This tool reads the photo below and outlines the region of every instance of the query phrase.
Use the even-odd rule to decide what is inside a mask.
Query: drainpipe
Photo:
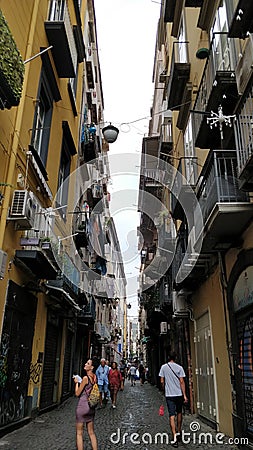
[[[185,320],[184,327],[185,336],[186,348],[187,355],[188,371],[188,377],[189,395],[189,399],[190,411],[192,415],[194,412],[193,392],[192,370],[192,364],[190,351],[189,332],[189,323],[186,321]]]
[[[234,375],[232,359],[233,350],[232,347],[232,342],[230,332],[228,312],[227,301],[226,288],[227,290],[227,279],[226,268],[224,259],[224,255],[219,251],[218,253],[220,272],[220,279],[222,291],[223,305],[224,314],[225,326],[226,344],[229,362],[230,375],[231,387],[233,386],[233,383],[232,383]]]
[[[13,182],[13,177],[17,156],[22,122],[25,104],[26,99],[25,94],[27,90],[30,68],[30,63],[26,66],[23,87],[23,92],[21,98],[20,103],[17,109],[16,118],[13,129],[14,128],[10,153],[9,165],[8,169],[3,203],[2,206],[2,212],[0,224],[0,248],[4,247],[3,246],[4,236],[5,232],[7,217],[11,194],[11,186]],[[40,0],[34,0],[34,4],[33,9],[29,30],[29,34],[26,48],[26,52],[24,60],[27,60],[32,57],[32,51],[33,39],[35,32],[37,20],[39,5]]]

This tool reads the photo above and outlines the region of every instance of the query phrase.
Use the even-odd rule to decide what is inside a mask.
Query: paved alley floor
[[[127,381],[123,392],[119,392],[117,409],[112,409],[110,402],[101,409],[97,409],[95,419],[95,429],[98,440],[98,450],[126,449],[159,450],[173,448],[170,444],[171,437],[169,433],[168,416],[166,408],[164,416],[159,416],[159,408],[162,403],[165,407],[165,400],[161,392],[157,388],[146,383],[143,387],[137,381],[136,386],[131,387],[129,382]],[[27,425],[6,435],[0,439],[0,449],[13,450],[75,450],[75,410],[78,399],[72,397],[57,408],[36,418]],[[199,420],[197,416],[186,414],[183,419],[184,421],[183,428],[186,433],[178,447],[187,450],[208,448],[217,450],[237,448],[225,436],[224,438]],[[92,450],[85,431],[84,440],[86,450]]]

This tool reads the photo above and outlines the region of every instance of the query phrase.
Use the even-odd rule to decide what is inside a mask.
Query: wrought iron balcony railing
[[[201,209],[204,225],[216,203],[224,203],[247,202],[248,198],[247,194],[239,189],[238,183],[237,166],[237,156],[235,150],[214,150],[210,151],[199,178],[200,184],[197,186],[196,195]],[[196,239],[198,239],[198,237],[203,230],[200,227],[200,223],[198,215],[195,215],[194,222],[195,223]]]

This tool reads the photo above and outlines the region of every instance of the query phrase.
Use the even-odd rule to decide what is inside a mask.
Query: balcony
[[[195,234],[195,243],[198,242],[202,233],[203,240],[201,252],[213,252],[219,249],[228,249],[241,235],[252,217],[253,209],[253,204],[249,202],[248,195],[239,189],[237,174],[237,156],[235,150],[214,150],[210,151],[199,177],[199,183],[197,183],[196,194],[203,218],[204,230],[202,228],[202,224],[199,217],[199,212],[194,214]]]
[[[53,46],[52,51],[53,56],[58,75],[61,78],[74,78],[76,74],[75,73],[77,61],[77,53],[74,36],[71,24],[70,15],[68,9],[67,2],[64,0],[51,0],[48,19],[45,23],[45,29],[49,44]]]
[[[185,7],[202,7],[203,3],[204,0],[186,0],[185,3]]]
[[[243,190],[251,192],[253,191],[253,117],[252,110],[253,92],[253,88],[251,88],[246,98],[245,98],[243,106],[240,112],[237,116],[237,120],[235,122],[235,131],[237,151],[238,169],[239,183],[239,187]]]
[[[93,72],[92,62],[90,61],[86,61],[86,70],[87,78],[88,88],[90,89],[94,89],[95,87]]]
[[[96,318],[96,304],[94,298],[89,293],[89,299],[88,304],[84,307],[83,312],[79,314],[78,319],[80,322],[80,319],[84,319],[85,321],[89,321],[94,322]]]
[[[86,139],[81,142],[81,153],[82,151],[81,158],[81,162],[87,163],[94,162],[95,158],[96,160],[97,154],[96,142],[94,139],[90,139],[86,140]]]
[[[171,308],[172,302],[172,272],[171,274],[172,269],[170,265],[170,269],[169,267],[168,272],[162,279],[159,288],[159,293],[160,305],[161,309],[166,309]]]
[[[182,157],[178,165],[176,175],[173,183],[171,201],[171,209],[173,218],[176,219],[183,220],[185,213],[186,209],[194,208],[195,196],[193,193],[193,186],[195,186],[197,177],[197,157]]]
[[[180,110],[180,106],[182,102],[183,97],[186,85],[189,79],[190,71],[190,64],[188,61],[188,42],[173,42],[173,48],[171,64],[169,80],[168,87],[168,109],[173,108],[176,110]]]
[[[172,119],[165,119],[163,124],[161,126],[160,138],[159,143],[158,156],[162,159],[167,159],[169,155],[173,148],[173,144],[172,125]]]
[[[58,254],[58,248],[59,242],[50,230],[50,238],[48,235],[47,230],[49,226],[47,220],[46,223],[40,225],[45,229],[39,232],[32,230],[27,231],[23,237],[21,237],[20,242],[21,249],[17,249],[15,253],[15,258],[18,265],[20,265],[23,270],[32,272],[38,279],[56,279],[58,272],[60,268],[59,261],[56,260],[55,255]],[[36,219],[40,218],[39,214]]]
[[[60,279],[52,280],[47,280],[44,284],[47,290],[48,290],[49,298],[51,297],[51,300],[47,300],[50,304],[58,309],[64,310],[64,306],[69,306],[76,310],[80,312],[81,310],[77,302],[78,300],[78,289],[73,289],[74,286],[71,286],[68,279],[63,275]]]
[[[15,255],[17,261],[25,269],[35,274],[37,278],[42,279],[54,280],[61,273],[65,285],[76,295],[78,294],[80,279],[80,271],[72,261],[72,260],[64,250],[61,243],[61,239],[54,234],[51,228],[50,221],[52,216],[48,216],[46,220],[36,223],[36,225],[41,227],[41,231],[28,230],[25,236],[21,237],[20,242],[21,249],[17,249]],[[47,212],[50,215],[49,211],[43,212],[44,213],[38,212],[38,218],[44,217]]]
[[[200,254],[195,252],[193,243],[195,235],[195,228],[193,227],[189,235],[188,232],[183,222],[178,233],[177,244],[172,265],[172,280],[174,280],[174,288],[179,289],[192,289],[198,285],[204,280],[212,261],[212,255],[205,254],[202,250]]]
[[[202,6],[203,0],[166,0],[165,2],[164,15],[164,22],[169,22],[173,23],[172,28],[171,35],[177,38],[179,29],[182,13],[184,6],[189,7],[198,7]]]
[[[217,4],[213,1],[207,0],[203,0],[201,6],[197,27],[201,28],[203,30],[209,31],[211,27],[212,22],[214,15],[215,10],[216,12]]]
[[[223,111],[224,115],[232,114],[235,106],[238,100],[238,94],[235,76],[235,60],[232,56],[232,50],[231,43],[228,37],[227,33],[214,33],[213,39],[211,43],[209,57],[206,63],[193,110],[193,121],[195,136],[195,146],[202,148],[218,148],[220,145],[220,135],[216,129],[210,130],[206,120],[206,113],[212,111],[217,112],[219,105],[222,104]],[[232,130],[225,126],[224,133],[224,142],[228,141]]]
[[[58,271],[59,270],[56,265],[54,265],[43,251],[38,248],[35,247],[31,248],[25,248],[16,250],[15,255],[15,260],[18,266],[24,269],[26,268],[34,274],[37,278],[42,279],[56,279]]]
[[[234,9],[231,4],[229,11],[228,17],[229,29],[229,37],[236,38],[240,38],[245,39],[248,32],[253,34],[253,2],[246,0],[234,0],[232,3],[235,5]]]

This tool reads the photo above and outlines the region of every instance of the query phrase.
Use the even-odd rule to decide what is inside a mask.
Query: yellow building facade
[[[0,300],[1,320],[1,425],[6,426],[59,402],[72,391],[71,381],[76,323],[76,312],[80,309],[77,304],[80,293],[80,269],[73,250],[68,246],[68,236],[72,235],[73,215],[66,213],[75,209],[75,176],[80,138],[83,101],[84,66],[85,48],[83,39],[84,21],[87,6],[85,1],[10,1],[1,0],[0,7],[4,23],[12,37],[6,36],[6,53],[11,52],[8,46],[11,40],[19,53],[19,59],[11,63],[12,70],[20,59],[24,64],[24,72],[20,98],[13,99],[2,78],[9,76],[1,65],[0,158],[0,182],[1,202],[0,239],[1,261]]]

